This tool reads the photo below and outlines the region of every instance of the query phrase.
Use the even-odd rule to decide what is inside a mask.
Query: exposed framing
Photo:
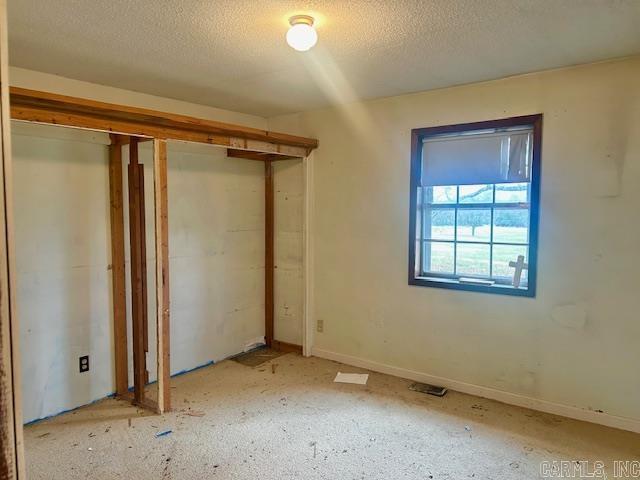
[[[274,207],[275,203],[274,194],[273,175],[272,160],[267,160],[264,162],[265,172],[265,342],[268,347],[272,347],[274,342],[275,292],[275,246]]]
[[[144,200],[144,167],[138,162],[140,138],[126,137],[111,134],[110,169],[112,267],[115,353],[116,393],[120,397],[133,400],[137,405],[162,413],[170,410],[170,397],[169,384],[170,370],[169,311],[168,234],[167,159],[166,140],[153,139],[153,155],[156,276],[156,312],[158,392],[157,402],[147,398],[145,388],[149,380],[146,365],[146,355],[148,351],[148,330],[145,209]],[[129,187],[129,210],[132,294],[132,318],[134,374],[134,390],[132,396],[128,390],[129,379],[128,374],[125,283],[124,232],[122,189],[122,147],[125,143],[129,145],[128,183]]]
[[[242,150],[294,157],[305,157],[318,146],[318,141],[313,139],[181,115],[96,101],[15,87],[11,87],[11,118],[18,120],[117,133],[132,136],[205,143]]]
[[[289,156],[280,154],[276,154],[260,152],[256,152],[234,149],[229,148],[227,151],[227,156],[233,158],[240,158],[261,161],[272,161],[294,159],[299,157],[293,156]]]
[[[494,120],[416,129],[411,130],[411,165],[410,172],[409,207],[408,284],[412,285],[490,293],[529,297],[535,297],[537,281],[537,249],[539,214],[542,134],[542,114],[530,115]],[[477,130],[514,127],[528,125],[533,126],[533,157],[530,193],[529,258],[528,289],[508,288],[497,286],[489,286],[442,281],[435,281],[420,276],[416,264],[416,259],[420,256],[416,255],[416,228],[422,226],[418,223],[417,206],[417,194],[422,172],[422,150],[423,140],[431,136]]]
[[[112,262],[111,262],[114,328],[114,345],[116,394],[122,396],[128,394],[128,359],[126,313],[125,255],[124,215],[122,163],[122,146],[119,142],[120,138],[112,134],[111,138],[112,142],[109,148],[110,217]]]
[[[157,398],[158,412],[163,413],[169,411],[171,407],[170,394],[170,316],[169,279],[169,257],[168,224],[167,147],[166,140],[153,139],[153,153],[155,225],[156,287],[156,314],[157,362],[158,394]]]
[[[111,133],[112,142],[109,148],[109,178],[112,249],[112,275],[115,352],[116,394],[131,399],[137,404],[161,413],[170,410],[170,369],[169,334],[170,324],[168,254],[167,140],[194,142],[228,147],[228,157],[263,161],[265,165],[265,339],[268,346],[286,351],[302,352],[302,347],[274,340],[274,198],[272,168],[273,161],[307,157],[318,144],[317,140],[185,116],[12,87],[10,91],[10,113],[14,120],[56,125]],[[148,380],[145,359],[148,349],[145,270],[144,183],[142,165],[138,163],[138,144],[145,141],[154,141],[154,193],[157,309],[156,314],[158,379],[158,402],[145,398],[144,388]],[[134,340],[134,395],[128,391],[126,304],[124,244],[124,214],[122,166],[122,146],[128,144],[130,153],[129,178],[129,207],[132,280],[132,312]],[[8,99],[7,82],[3,81],[4,94]],[[2,102],[6,109],[8,122],[8,102]]]
[[[146,383],[145,338],[146,333],[144,320],[148,314],[144,304],[144,293],[146,289],[145,267],[146,257],[143,252],[143,245],[146,241],[145,226],[142,219],[144,208],[144,198],[140,188],[144,181],[141,175],[141,166],[138,162],[138,141],[135,137],[130,139],[129,148],[128,182],[129,200],[129,236],[130,248],[131,292],[133,355],[134,398],[136,403],[142,404],[144,399],[144,388]]]

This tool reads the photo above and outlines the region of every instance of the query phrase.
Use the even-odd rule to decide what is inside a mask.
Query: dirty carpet
[[[503,479],[507,480],[540,478],[540,462],[561,460],[602,461],[610,468],[613,460],[640,460],[640,435],[554,416],[450,391],[443,399],[408,390],[412,382],[319,359],[287,354],[252,368],[230,360],[171,379],[174,411],[161,416],[148,414],[122,401],[108,399],[27,427],[25,431],[26,456],[29,479],[242,479]],[[337,372],[370,373],[367,385],[338,384],[333,382]]]

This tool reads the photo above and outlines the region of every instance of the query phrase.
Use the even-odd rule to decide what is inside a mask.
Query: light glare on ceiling
[[[289,22],[291,25],[286,35],[286,41],[291,47],[298,51],[307,51],[313,47],[317,43],[318,37],[313,25],[314,21],[313,17],[306,15],[297,15],[290,18]]]

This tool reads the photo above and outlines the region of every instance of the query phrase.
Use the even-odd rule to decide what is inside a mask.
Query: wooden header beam
[[[261,152],[242,150],[227,148],[227,156],[233,158],[240,158],[261,161],[269,161],[286,160],[300,158],[296,156],[278,154],[274,154]]]
[[[181,115],[134,107],[113,104],[15,87],[10,87],[11,119],[103,131],[127,135],[212,144],[240,150],[247,150],[285,156],[302,157],[306,156],[319,145],[317,140],[308,138]]]

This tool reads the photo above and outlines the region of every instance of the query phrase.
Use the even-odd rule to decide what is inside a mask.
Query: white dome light
[[[290,18],[289,22],[291,26],[286,35],[286,41],[292,48],[298,51],[307,51],[313,47],[317,42],[318,38],[317,33],[313,27],[314,20],[312,17],[304,15],[298,15]]]

